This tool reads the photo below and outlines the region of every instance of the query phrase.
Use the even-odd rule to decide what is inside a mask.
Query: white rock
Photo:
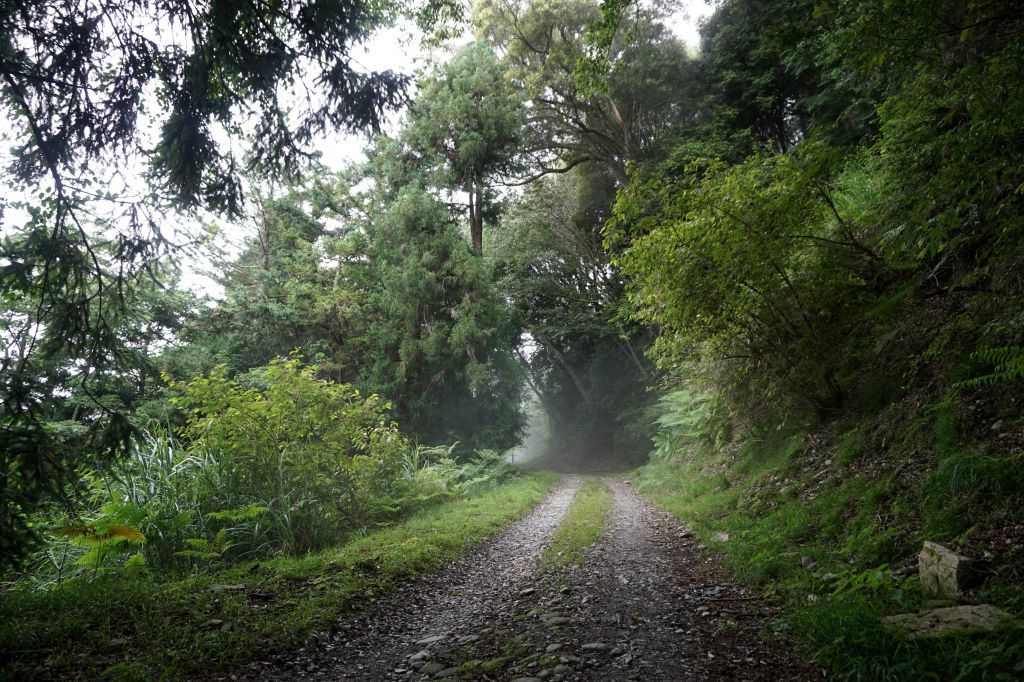
[[[991,632],[1004,624],[1014,620],[1012,616],[994,606],[986,605],[968,605],[931,609],[918,613],[902,614],[883,618],[881,622],[896,628],[905,639],[915,639],[978,632]]]
[[[946,598],[955,599],[959,597],[974,573],[972,560],[956,553],[937,543],[925,541],[922,549],[918,556],[919,579],[923,587],[928,591]]]

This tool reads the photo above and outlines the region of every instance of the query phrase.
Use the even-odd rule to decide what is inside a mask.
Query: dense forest
[[[689,46],[670,27],[680,8],[672,4],[631,0],[477,0],[473,5],[290,0],[275,3],[13,0],[0,8],[6,195],[0,199],[0,677],[154,679],[232,668],[262,649],[307,643],[311,633],[368,598],[461,553],[542,499],[554,479],[510,464],[529,428],[544,423],[543,449],[533,467],[572,472],[629,472],[634,488],[688,525],[743,583],[766,593],[784,612],[777,623],[802,654],[839,679],[1014,679],[1024,675],[1024,636],[1018,623],[938,639],[909,640],[882,626],[880,618],[930,606],[991,603],[1014,618],[1024,615],[1024,7],[1011,0],[719,0]],[[948,604],[937,604],[914,574],[923,540],[952,547],[974,560],[976,582]],[[367,71],[354,55],[377,31],[403,26],[423,39],[430,61],[417,72]],[[275,624],[241,614],[232,585],[260,579],[298,604]],[[318,147],[330,131],[364,133],[359,161],[339,162]],[[416,521],[462,510],[449,538],[402,530]],[[374,537],[402,537],[403,551],[374,550]],[[237,625],[205,636],[221,607]],[[302,593],[322,573],[330,589]]]

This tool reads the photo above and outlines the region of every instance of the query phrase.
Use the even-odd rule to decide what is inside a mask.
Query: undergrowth
[[[168,679],[240,665],[256,657],[308,645],[328,631],[341,613],[370,605],[381,595],[407,579],[441,565],[522,514],[546,494],[557,477],[546,473],[529,473],[463,499],[452,500],[419,513],[397,525],[364,535],[342,546],[299,557],[280,557],[182,578],[158,577],[142,568],[136,573],[116,572],[90,580],[83,577],[66,580],[50,590],[19,589],[5,594],[0,602],[0,650],[5,653],[0,669],[1,679]]]
[[[714,443],[708,423],[708,409],[701,401],[676,399],[662,406],[692,409],[689,420],[678,415],[661,420],[660,448],[650,463],[633,473],[638,490],[689,525],[741,580],[758,585],[787,604],[788,615],[780,625],[806,643],[808,655],[838,679],[891,680],[1004,680],[1024,677],[1024,629],[1012,627],[995,633],[910,641],[899,638],[879,621],[882,616],[925,609],[930,600],[909,570],[923,539],[938,541],[990,559],[986,583],[967,600],[994,604],[1019,618],[1024,612],[1024,581],[1021,574],[1021,548],[1003,534],[1007,528],[1020,528],[1024,496],[1024,471],[1020,454],[997,454],[980,446],[965,445],[957,435],[951,401],[946,399],[893,429],[888,450],[878,450],[867,432],[871,421],[811,433],[782,431],[736,443]]]

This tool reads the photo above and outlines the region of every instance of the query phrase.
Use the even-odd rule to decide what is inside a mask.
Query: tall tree
[[[0,367],[3,392],[0,414],[0,468],[9,485],[0,490],[0,562],[17,557],[25,524],[16,520],[37,502],[61,494],[65,472],[74,479],[71,459],[53,454],[57,446],[40,420],[47,409],[46,394],[35,389],[36,369],[67,359],[80,383],[97,370],[125,360],[115,331],[129,315],[132,290],[159,273],[154,264],[168,253],[162,209],[170,207],[238,212],[242,199],[241,171],[246,166],[269,175],[293,174],[306,163],[314,137],[330,127],[357,130],[377,127],[384,112],[403,103],[406,76],[365,72],[352,60],[351,51],[391,14],[394,6],[360,0],[287,0],[280,2],[101,0],[13,0],[0,8],[0,109],[9,123],[14,153],[0,173],[14,191],[3,200],[5,240],[0,265],[0,291],[25,303],[26,315],[3,342],[26,352],[7,356]],[[128,436],[124,415],[113,410],[92,425],[96,454]],[[146,173],[151,187],[132,198],[115,196],[117,169],[139,167],[120,184]],[[304,90],[309,97],[287,97],[289,90]]]
[[[450,61],[422,84],[420,94],[410,107],[409,120],[402,137],[416,154],[422,156],[424,166],[430,167],[434,158],[444,159],[435,183],[460,189],[466,196],[471,239],[474,250],[481,254],[483,247],[483,225],[493,199],[492,183],[515,170],[515,159],[524,121],[521,97],[506,76],[506,70],[486,43],[477,41],[464,48]]]
[[[366,226],[366,262],[352,265],[351,277],[366,293],[360,314],[365,324],[353,342],[355,356],[361,359],[357,383],[366,392],[378,392],[394,402],[397,419],[417,438],[430,442],[460,442],[469,447],[507,448],[514,444],[522,427],[521,382],[511,348],[516,337],[487,264],[470,250],[445,204],[436,199],[420,183],[404,184]]]
[[[509,65],[510,77],[528,99],[528,127],[523,151],[533,171],[524,180],[548,173],[564,172],[582,163],[595,162],[606,166],[624,183],[628,163],[657,157],[673,127],[693,120],[700,102],[695,62],[654,12],[643,10],[632,12],[619,23],[606,52],[607,74],[601,88],[581,87],[577,66],[591,55],[590,29],[602,19],[599,4],[590,0],[544,0],[540,2],[520,2],[516,0],[486,0],[474,6],[474,21],[479,35],[492,42]]]

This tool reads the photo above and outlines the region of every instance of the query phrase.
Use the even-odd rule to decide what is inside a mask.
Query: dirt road
[[[771,633],[774,611],[759,598],[733,584],[673,517],[652,508],[621,479],[605,478],[615,497],[607,528],[582,565],[546,572],[538,571],[537,560],[581,483],[579,476],[566,476],[542,504],[489,542],[428,578],[418,580],[366,611],[340,621],[337,633],[309,650],[253,664],[230,679],[291,680],[423,680],[432,679],[513,680],[788,680],[821,679],[791,653],[791,646]]]

